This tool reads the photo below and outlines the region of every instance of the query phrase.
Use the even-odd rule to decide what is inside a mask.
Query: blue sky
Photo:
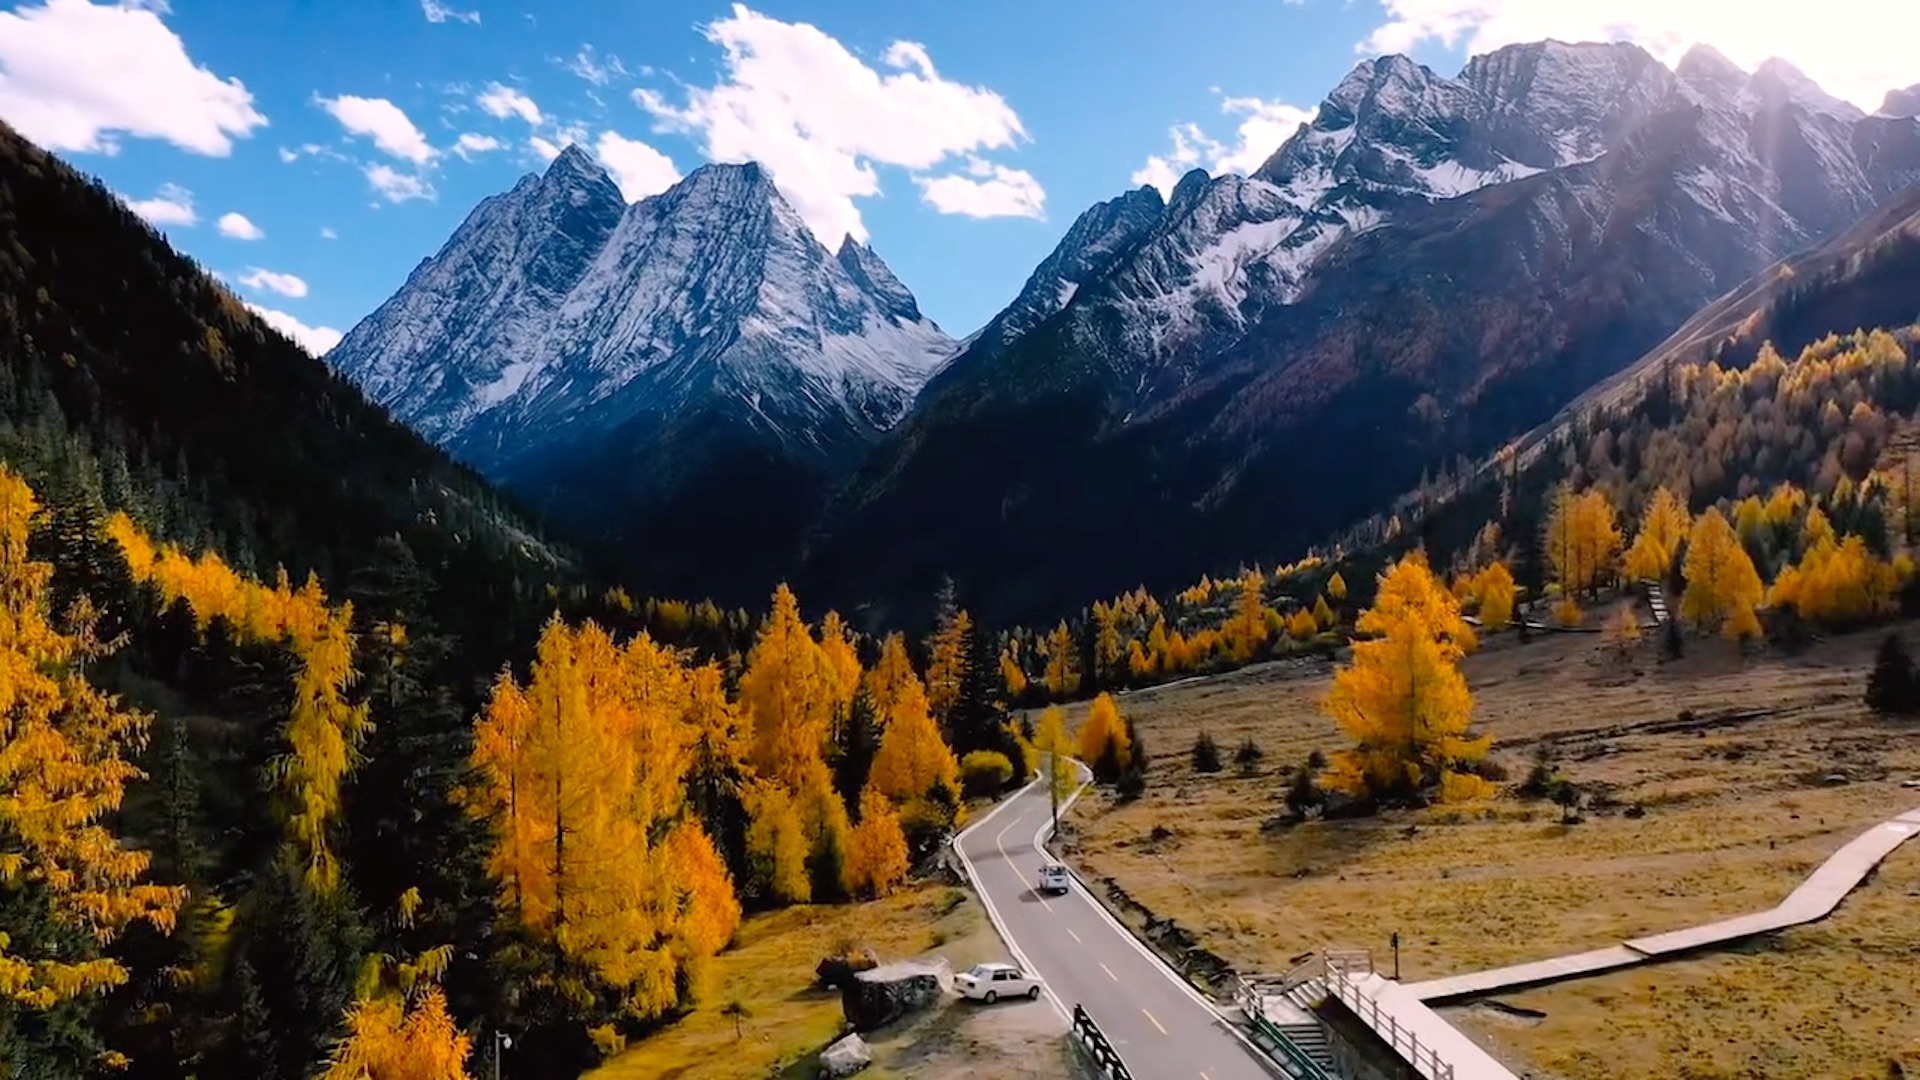
[[[109,184],[189,253],[316,348],[372,310],[442,243],[479,199],[508,187],[571,139],[600,156],[632,199],[657,191],[707,160],[758,158],[829,247],[847,230],[866,237],[950,333],[968,333],[1005,303],[1082,209],[1146,180],[1164,185],[1188,166],[1245,171],[1264,159],[1356,61],[1377,51],[1404,51],[1450,75],[1471,51],[1537,37],[1637,39],[1667,59],[1704,38],[1744,65],[1784,54],[1835,93],[1871,110],[1885,88],[1920,81],[1920,6],[1828,0],[1820,27],[1735,0],[1223,0],[1196,7],[1145,0],[768,0],[744,6],[706,0],[467,0],[32,0],[0,0],[0,116]]]

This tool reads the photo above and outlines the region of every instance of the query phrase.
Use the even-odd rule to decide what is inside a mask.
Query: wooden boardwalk
[[[1475,1042],[1433,1011],[1408,987],[1373,972],[1359,977],[1334,977],[1330,982],[1333,995],[1373,1030],[1385,1042],[1392,1046],[1423,1080],[1518,1080],[1515,1074]]]
[[[1675,931],[1632,939],[1614,946],[1514,966],[1409,984],[1403,990],[1423,1002],[1444,1002],[1544,984],[1630,966],[1822,919],[1890,853],[1920,832],[1920,807],[1870,828],[1835,852],[1780,904],[1768,910]]]

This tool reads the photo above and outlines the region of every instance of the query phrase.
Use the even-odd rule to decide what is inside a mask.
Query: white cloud
[[[482,20],[478,11],[465,11],[455,10],[439,0],[421,0],[422,13],[430,23],[438,24],[453,20],[477,25]]]
[[[855,199],[874,196],[882,190],[875,166],[892,165],[923,173],[956,156],[1010,147],[1027,137],[1018,115],[997,92],[940,77],[923,45],[902,41],[891,44],[880,57],[884,73],[869,66],[835,39],[811,24],[781,22],[735,3],[731,15],[704,28],[707,38],[723,50],[723,79],[711,88],[691,88],[685,106],[672,106],[653,90],[635,90],[634,100],[668,128],[698,136],[709,159],[732,162],[756,160],[767,166],[781,189],[816,234],[834,243],[842,234],[867,237]]]
[[[320,98],[317,102],[352,134],[369,137],[381,151],[420,166],[434,158],[435,151],[422,133],[400,108],[387,99],[343,95],[332,99]]]
[[[256,291],[271,291],[290,298],[304,298],[308,293],[307,283],[295,275],[277,272],[257,267],[249,267],[248,272],[237,277],[240,283]]]
[[[609,54],[603,59],[599,58],[591,44],[584,44],[571,60],[564,62],[566,70],[596,86],[605,86],[615,78],[625,77],[629,74],[617,55]]]
[[[197,214],[194,208],[192,193],[175,184],[162,184],[153,198],[142,200],[126,200],[129,209],[156,228],[172,225],[191,226],[197,223]]]
[[[528,146],[543,162],[550,162],[559,156],[562,147],[543,137],[536,135],[528,138]]]
[[[291,148],[282,146],[277,150],[280,161],[284,163],[292,163],[303,157],[317,157],[340,161],[349,161],[348,156],[333,148],[315,143],[307,143]]]
[[[320,229],[319,234],[323,239],[332,240],[338,239],[338,233],[331,226],[324,226]]]
[[[499,140],[491,136],[472,133],[463,133],[459,137],[452,151],[464,159],[469,160],[475,155],[496,150],[504,146]]]
[[[321,357],[342,339],[343,334],[336,329],[324,326],[309,327],[292,315],[247,301],[245,305],[270,326],[298,344],[315,357]]]
[[[244,138],[268,120],[254,108],[253,96],[238,79],[223,79],[189,58],[182,40],[161,21],[164,5],[96,4],[83,0],[47,0],[44,4],[0,13],[0,115],[27,137],[54,151],[115,153],[118,133],[164,140],[185,150],[211,156],[228,156],[234,138]]]
[[[1704,41],[1749,70],[1771,56],[1787,59],[1830,92],[1870,111],[1879,105],[1885,90],[1920,82],[1920,54],[1912,45],[1920,36],[1920,4],[1883,0],[1829,0],[1814,9],[1792,4],[1757,4],[1739,0],[1379,0],[1387,20],[1358,46],[1364,52],[1404,52],[1430,39],[1477,54],[1512,43],[1551,37],[1566,41],[1634,40],[1671,65],[1693,44]]]
[[[542,121],[541,111],[533,100],[516,89],[495,82],[489,84],[488,88],[477,99],[478,105],[491,116],[502,120],[516,114],[529,125],[539,125]]]
[[[217,227],[221,234],[230,238],[245,240],[258,240],[264,237],[264,232],[248,218],[237,212],[229,212],[218,218]]]
[[[435,192],[431,185],[420,176],[400,173],[385,164],[373,164],[363,171],[372,187],[390,202],[399,203],[414,199],[433,199]]]
[[[942,213],[980,218],[1011,217],[1043,218],[1045,193],[1038,181],[1029,173],[975,158],[969,164],[968,175],[955,174],[936,177],[916,177],[924,201]]]
[[[1185,123],[1169,130],[1172,147],[1165,155],[1153,155],[1131,176],[1132,184],[1151,184],[1169,195],[1181,176],[1193,168],[1202,167],[1213,173],[1250,173],[1271,156],[1302,123],[1309,122],[1315,113],[1279,102],[1250,97],[1222,97],[1221,113],[1242,115],[1232,143],[1223,143],[1208,135],[1197,123]]]
[[[610,173],[627,201],[634,202],[665,190],[682,178],[670,158],[646,143],[625,138],[612,131],[603,131],[595,145],[597,157]]]

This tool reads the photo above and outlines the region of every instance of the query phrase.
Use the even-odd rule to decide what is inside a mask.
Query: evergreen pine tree
[[[1920,685],[1917,681],[1913,662],[1898,634],[1890,632],[1883,641],[1868,679],[1866,700],[1871,709],[1881,713],[1910,714],[1920,711]]]
[[[856,694],[839,733],[839,742],[833,764],[835,787],[851,815],[858,812],[861,793],[866,783],[873,759],[878,747],[879,735],[872,698],[864,684]]]
[[[1680,659],[1684,654],[1684,635],[1678,619],[1669,616],[1663,625],[1662,642],[1663,651],[1668,659]]]
[[[1219,749],[1209,733],[1203,730],[1196,738],[1190,754],[1192,768],[1199,773],[1217,773],[1223,768]]]
[[[957,758],[981,750],[1003,754],[1011,763],[1023,760],[1019,745],[1006,727],[1007,711],[1001,696],[1004,688],[998,668],[998,655],[989,632],[977,622],[966,639],[959,692],[947,734],[949,745]]]
[[[1079,689],[1082,696],[1091,696],[1100,692],[1104,686],[1099,658],[1099,628],[1097,620],[1090,617],[1083,620],[1077,642],[1081,679]]]

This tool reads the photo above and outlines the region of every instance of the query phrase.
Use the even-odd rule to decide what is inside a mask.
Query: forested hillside
[[[1754,600],[1770,634],[1790,636],[1835,620],[1829,607],[1809,621],[1793,575],[1829,529],[1839,550],[1850,535],[1861,544],[1840,561],[1814,556],[1823,572],[1865,582],[1878,572],[1862,556],[1886,566],[1920,534],[1920,510],[1908,510],[1920,493],[1920,434],[1913,430],[1920,394],[1920,267],[1920,189],[1889,203],[1830,243],[1786,260],[1708,306],[1647,356],[1478,468],[1435,471],[1430,482],[1364,523],[1295,562],[1266,570],[1251,561],[1243,572],[1156,598],[1143,589],[1095,602],[1050,630],[1014,628],[1003,636],[1003,668],[1009,691],[1031,702],[1084,696],[1100,688],[1145,685],[1270,658],[1325,651],[1371,596],[1375,574],[1415,546],[1425,546],[1437,569],[1454,576],[1472,607],[1492,601],[1506,623],[1516,602],[1554,592],[1559,579],[1547,539],[1556,504],[1587,492],[1585,520],[1602,519],[1630,538],[1664,489],[1673,501],[1665,570],[1613,560],[1584,577],[1629,580],[1678,574],[1693,516],[1714,507],[1735,530],[1764,587],[1787,575],[1787,589]],[[1881,616],[1892,595],[1882,589],[1870,598],[1849,594],[1837,623]],[[1623,539],[1612,556],[1630,553]]]
[[[912,651],[903,638],[859,639],[831,612],[811,626],[783,586],[765,618],[597,587],[484,483],[402,429],[162,242],[104,190],[6,132],[0,144],[0,329],[7,347],[0,435],[0,682],[0,1075],[27,1077],[461,1078],[494,1068],[496,1031],[514,1039],[502,1076],[568,1077],[717,992],[702,974],[748,910],[885,894],[964,817],[963,793],[986,795],[1031,773],[1032,745],[1007,721],[990,640],[949,597],[936,636]]]

